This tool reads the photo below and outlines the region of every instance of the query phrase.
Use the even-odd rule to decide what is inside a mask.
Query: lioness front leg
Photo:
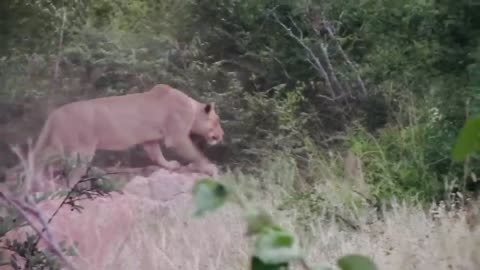
[[[163,155],[160,146],[158,142],[147,142],[142,144],[143,148],[151,160],[156,163],[156,164],[165,168],[169,170],[175,170],[177,169],[181,166],[180,163],[174,160],[167,161]]]
[[[217,167],[208,160],[199,150],[192,141],[190,137],[186,136],[180,136],[182,137],[172,138],[171,142],[172,142],[171,146],[177,153],[190,162],[190,164],[186,167],[192,170],[204,173],[214,177],[218,175],[218,171]]]

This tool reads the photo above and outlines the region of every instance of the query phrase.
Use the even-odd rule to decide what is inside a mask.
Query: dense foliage
[[[168,83],[204,100],[214,100],[219,104],[228,140],[224,148],[212,150],[211,156],[222,164],[251,170],[255,163],[280,151],[293,156],[308,183],[317,177],[310,161],[324,151],[342,151],[348,148],[361,158],[364,165],[363,173],[374,195],[387,198],[394,196],[424,199],[440,198],[445,192],[445,181],[458,181],[458,188],[463,189],[472,181],[469,170],[475,167],[476,158],[472,158],[465,164],[452,162],[450,156],[452,145],[466,117],[477,113],[480,94],[480,16],[480,5],[471,0],[383,0],[314,0],[308,1],[240,0],[132,0],[41,0],[31,1],[3,0],[0,4],[0,47],[1,143],[0,148],[5,154],[1,166],[11,166],[13,162],[6,145],[12,141],[25,143],[28,136],[35,136],[46,114],[51,107],[73,100],[145,90],[157,83]]]

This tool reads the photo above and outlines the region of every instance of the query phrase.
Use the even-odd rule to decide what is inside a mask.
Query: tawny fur
[[[167,161],[163,155],[160,147],[161,143],[166,147],[174,150],[177,154],[190,162],[189,168],[214,176],[218,173],[216,167],[196,148],[189,135],[196,134],[204,138],[208,144],[213,145],[223,140],[224,133],[213,104],[205,104],[197,101],[178,90],[164,84],[160,84],[143,93],[138,93],[119,96],[106,97],[70,103],[57,108],[49,115],[33,150],[34,161],[43,160],[53,154],[57,154],[69,156],[79,154],[90,162],[97,149],[120,151],[126,150],[137,144],[141,144],[151,160],[158,165],[170,170],[179,169],[180,163],[174,160]]]

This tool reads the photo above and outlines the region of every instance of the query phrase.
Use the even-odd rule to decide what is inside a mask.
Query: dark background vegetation
[[[11,167],[18,161],[7,145],[14,143],[26,144],[28,138],[35,139],[49,111],[62,104],[82,99],[144,91],[158,83],[170,84],[203,101],[216,101],[226,134],[226,145],[209,151],[209,156],[224,167],[254,170],[260,162],[281,152],[297,160],[302,182],[311,183],[318,179],[318,171],[312,168],[313,161],[329,152],[344,155],[348,149],[362,160],[365,179],[373,194],[382,198],[400,197],[424,200],[439,199],[445,195],[447,183],[454,182],[461,191],[470,187],[479,164],[477,159],[471,158],[468,164],[451,162],[450,152],[459,131],[467,116],[478,113],[480,93],[480,2],[473,0],[316,0],[284,1],[258,0],[37,0],[33,1],[1,0],[0,5],[0,167]],[[132,163],[141,151],[134,155],[122,155],[124,161]],[[108,163],[108,154],[99,161]]]

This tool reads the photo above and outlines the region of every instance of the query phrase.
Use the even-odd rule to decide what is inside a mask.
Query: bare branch
[[[5,191],[0,191],[0,201],[2,200],[13,207],[22,215],[26,222],[36,233],[39,237],[37,241],[41,239],[45,241],[49,250],[61,260],[68,269],[77,270],[70,261],[63,253],[57,242],[48,227],[51,220],[47,221],[44,217],[41,212],[29,199],[28,193],[30,193],[32,184],[35,180],[34,159],[33,151],[31,151],[31,141],[29,140],[27,153],[27,157],[22,154],[18,146],[11,146],[13,152],[18,156],[25,173],[25,181],[21,193],[13,196]],[[24,202],[16,198],[25,198]]]
[[[48,226],[46,221],[40,211],[32,204],[27,202],[23,202],[19,200],[14,198],[10,195],[0,191],[0,199],[14,207],[24,217],[27,222],[38,235],[44,240],[48,247],[50,251],[60,259],[68,269],[75,270],[77,269],[63,253],[54,238],[47,226]],[[46,234],[42,234],[40,229],[35,224],[35,219],[42,226],[44,227]]]
[[[335,45],[337,49],[341,54],[345,61],[354,72],[356,77],[357,82],[364,95],[367,95],[367,91],[364,83],[355,65],[349,58],[343,49],[335,35],[333,31],[329,25],[328,22],[323,19],[323,25],[328,34],[329,38],[333,40]],[[318,35],[318,29],[315,29],[315,30]]]
[[[299,34],[300,35],[299,37],[302,41],[303,37],[303,32],[300,27],[299,28],[295,21],[290,17],[292,16],[288,16],[289,19]]]
[[[60,73],[60,62],[62,57],[63,51],[64,35],[64,31],[67,18],[67,11],[65,7],[65,5],[62,9],[63,13],[62,16],[62,20],[60,28],[58,43],[58,49],[57,58],[55,62],[54,72],[53,77],[53,82],[56,89],[59,85]]]
[[[336,75],[333,69],[333,66],[330,61],[330,57],[328,56],[327,47],[320,39],[318,42],[319,43],[321,52],[326,65],[326,67],[324,67],[326,73],[331,83],[334,88],[334,92],[344,92],[344,90],[340,83],[339,83]],[[303,40],[303,32],[297,24],[292,18],[293,17],[289,16],[288,17],[300,36],[299,37],[300,40]],[[309,62],[312,64],[311,60]],[[317,58],[316,56],[313,57]]]
[[[334,99],[336,96],[334,88],[332,86],[331,82],[327,73],[325,69],[318,58],[316,56],[312,50],[306,45],[302,39],[294,34],[285,24],[280,21],[277,15],[273,12],[272,11],[273,16],[278,24],[284,28],[284,29],[290,37],[294,39],[299,45],[303,47],[307,54],[308,60],[312,65],[318,72],[320,76],[321,77],[325,79],[325,82],[330,92],[332,98]]]
[[[345,94],[343,94],[339,96],[337,96],[333,98],[323,95],[319,94],[318,94],[315,96],[326,99],[332,102],[336,102],[336,101],[341,99],[345,97]]]
[[[17,145],[13,146],[11,146],[11,150],[17,155],[20,161],[20,166],[23,167],[23,171],[25,172],[24,184],[22,189],[20,195],[25,195],[29,192],[31,191],[32,183],[34,180],[35,173],[34,168],[34,160],[33,153],[31,150],[31,146],[32,144],[30,139],[28,142],[27,155],[26,157],[22,154],[20,149]]]
[[[291,77],[288,72],[285,68],[284,64],[276,57],[274,56],[273,58],[280,66],[283,72],[286,77],[286,78],[291,79]]]
[[[335,87],[336,92],[342,92],[341,96],[342,95],[346,92],[345,91],[339,82],[333,68],[333,66],[330,61],[330,59],[328,55],[327,48],[323,42],[319,41],[320,49],[323,57],[326,64],[326,71],[329,76],[333,86]]]

